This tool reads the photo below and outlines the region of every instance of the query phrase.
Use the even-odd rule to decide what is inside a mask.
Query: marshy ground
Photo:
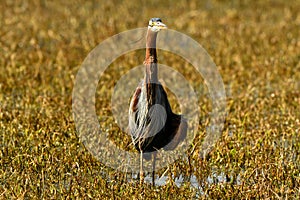
[[[231,1],[226,2],[214,0],[200,1],[108,1],[74,1],[64,3],[60,1],[15,1],[5,0],[0,3],[0,141],[0,199],[51,199],[62,198],[139,199],[244,198],[295,198],[300,196],[300,139],[299,135],[300,123],[300,2],[279,0],[261,1]],[[128,175],[108,168],[91,155],[77,137],[72,114],[72,91],[75,78],[81,64],[90,51],[104,40],[120,32],[139,27],[145,27],[151,17],[160,17],[170,28],[189,35],[203,46],[215,62],[224,82],[227,96],[227,114],[222,135],[206,159],[202,159],[198,156],[201,145],[198,141],[205,135],[205,127],[208,119],[203,117],[199,125],[195,148],[191,153],[187,152],[188,158],[180,159],[169,166],[165,177],[171,177],[164,183],[153,188],[148,182],[141,186],[138,181],[128,181]],[[111,90],[123,73],[142,63],[144,58],[143,51],[136,51],[120,57],[107,70],[102,81],[107,86],[97,89],[96,107],[98,116],[110,116]],[[210,113],[210,105],[206,88],[199,89],[198,85],[203,85],[203,80],[188,65],[182,66],[183,60],[167,52],[159,51],[160,61],[182,73],[202,96],[199,100],[199,106],[203,116]],[[111,116],[105,120],[101,120],[101,129],[111,135],[121,132]],[[130,143],[130,137],[121,138],[111,138],[120,145]],[[175,99],[171,95],[170,100],[175,110],[179,108]]]

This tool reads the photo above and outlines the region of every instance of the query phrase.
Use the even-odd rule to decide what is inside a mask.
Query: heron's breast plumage
[[[181,120],[181,116],[173,113],[170,106],[166,93],[160,83],[150,83],[151,85],[147,84],[143,81],[136,90],[131,101],[129,112],[129,128],[134,144],[138,150],[149,151],[154,151],[158,149],[162,148],[168,144],[175,138],[176,139],[175,135],[177,135],[177,139],[181,140],[177,134],[181,135],[185,137],[186,133],[186,122]],[[179,143],[177,141],[175,145],[168,145],[167,149],[171,149]]]

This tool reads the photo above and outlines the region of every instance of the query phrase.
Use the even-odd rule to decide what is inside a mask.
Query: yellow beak
[[[167,26],[161,22],[156,22],[154,26],[158,28],[159,30],[166,29],[167,29]]]

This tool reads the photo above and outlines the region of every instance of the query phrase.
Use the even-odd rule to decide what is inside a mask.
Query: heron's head
[[[149,29],[154,32],[158,32],[163,29],[167,29],[167,26],[164,24],[162,22],[160,18],[153,18],[149,20],[148,29]]]

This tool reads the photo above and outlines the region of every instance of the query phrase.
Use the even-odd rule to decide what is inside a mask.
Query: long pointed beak
[[[156,28],[157,26],[160,30],[164,29],[167,29],[167,26],[161,22],[157,22],[156,24]]]

